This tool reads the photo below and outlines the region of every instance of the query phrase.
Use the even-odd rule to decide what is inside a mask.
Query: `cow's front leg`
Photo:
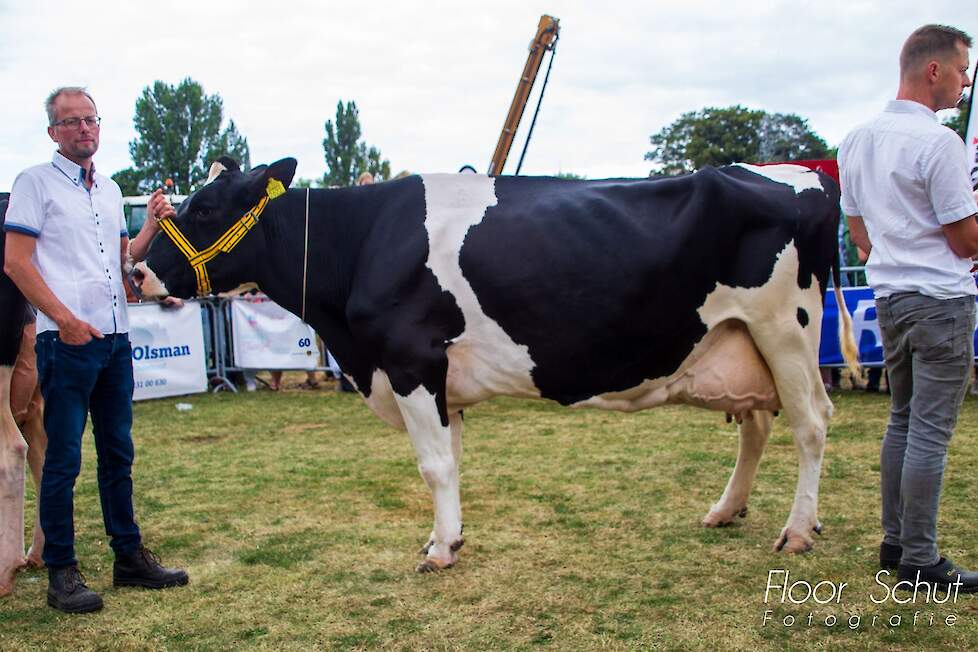
[[[449,420],[452,438],[452,450],[457,474],[460,470],[462,457],[462,437],[463,417],[461,412],[449,416]],[[433,528],[425,545],[420,550],[418,554],[427,555],[435,540],[435,533]],[[464,526],[460,530],[460,534],[464,532]]]
[[[25,466],[27,451],[27,443],[22,438],[10,411],[10,392],[11,366],[0,367],[0,596],[7,595],[13,591],[14,577],[17,571],[25,566],[26,562],[24,555],[24,530],[23,526]]]
[[[746,516],[748,498],[758,469],[759,463],[771,431],[773,416],[769,410],[755,410],[738,426],[740,437],[738,456],[734,470],[720,499],[703,519],[703,525],[707,527],[719,527],[731,524],[737,516]]]
[[[457,461],[453,444],[453,431],[457,431],[460,442],[461,430],[461,415],[457,414],[451,416],[449,425],[444,425],[437,406],[436,397],[420,386],[408,396],[395,395],[417,456],[419,470],[432,494],[434,506],[434,524],[425,559],[417,568],[417,572],[431,572],[450,567],[457,561],[457,552],[464,542],[461,535],[461,512]]]

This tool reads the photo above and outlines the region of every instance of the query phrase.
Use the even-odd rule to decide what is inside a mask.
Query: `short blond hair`
[[[944,25],[930,24],[921,27],[914,31],[906,40],[901,50],[900,57],[900,68],[901,76],[905,76],[921,65],[933,59],[942,59],[957,53],[957,44],[961,43],[968,48],[972,47],[973,42],[971,37],[966,33],[958,29]]]
[[[76,95],[80,94],[85,95],[95,106],[96,104],[86,87],[76,86],[63,86],[55,89],[50,93],[45,101],[45,108],[48,118],[49,126],[54,126],[57,117],[55,105],[57,98],[62,95]]]
[[[356,181],[357,186],[372,184],[374,183],[374,179],[373,175],[369,172],[364,172],[360,174]]]

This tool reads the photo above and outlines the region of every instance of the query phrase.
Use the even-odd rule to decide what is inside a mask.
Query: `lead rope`
[[[309,201],[310,189],[306,187],[305,208],[304,250],[303,265],[302,290],[301,317],[302,321],[305,322],[306,302],[307,269],[308,257]]]

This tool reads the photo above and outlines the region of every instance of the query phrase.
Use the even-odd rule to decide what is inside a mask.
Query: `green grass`
[[[412,572],[431,526],[430,496],[417,472],[407,435],[382,425],[355,396],[327,391],[206,395],[136,404],[136,512],[147,544],[169,564],[188,567],[191,585],[159,593],[111,587],[111,558],[99,514],[92,442],[88,436],[76,496],[77,545],[83,571],[107,604],[100,614],[66,616],[45,607],[46,574],[34,571],[20,574],[15,594],[0,601],[0,650],[361,650],[650,650],[863,650],[978,649],[978,597],[964,596],[951,605],[873,605],[878,526],[878,446],[886,417],[887,397],[838,393],[822,477],[820,516],[825,528],[812,554],[788,556],[770,551],[794,499],[797,459],[784,417],[777,418],[746,517],[727,529],[701,529],[699,520],[723,490],[736,456],[737,431],[717,413],[673,406],[634,414],[568,410],[549,403],[499,399],[466,411],[462,489],[466,543],[457,567],[433,576]],[[940,524],[941,549],[955,560],[978,567],[974,528],[978,401],[968,397],[950,455]],[[764,605],[764,584],[771,569],[788,569],[793,580],[848,582],[840,605]],[[898,629],[882,623],[896,613],[905,619]],[[175,410],[177,401],[194,403],[188,413]],[[862,619],[858,630],[847,627],[853,613]],[[792,628],[780,624],[787,614],[798,619]],[[28,515],[34,509],[34,490],[28,489]],[[958,616],[953,627],[942,624],[949,613]],[[834,628],[823,625],[829,614],[839,619]],[[769,607],[774,623],[761,624]],[[915,609],[924,617],[911,627]]]

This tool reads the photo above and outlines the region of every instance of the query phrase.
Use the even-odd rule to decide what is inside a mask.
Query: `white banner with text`
[[[232,327],[233,358],[234,366],[247,369],[291,370],[311,370],[319,366],[319,354],[315,333],[312,328],[265,296],[259,295],[252,297],[236,297],[230,301],[230,316]]]
[[[134,400],[139,400],[204,392],[207,388],[206,363],[201,311],[200,303],[192,301],[179,308],[163,308],[157,303],[133,304],[128,305],[134,380]]]

